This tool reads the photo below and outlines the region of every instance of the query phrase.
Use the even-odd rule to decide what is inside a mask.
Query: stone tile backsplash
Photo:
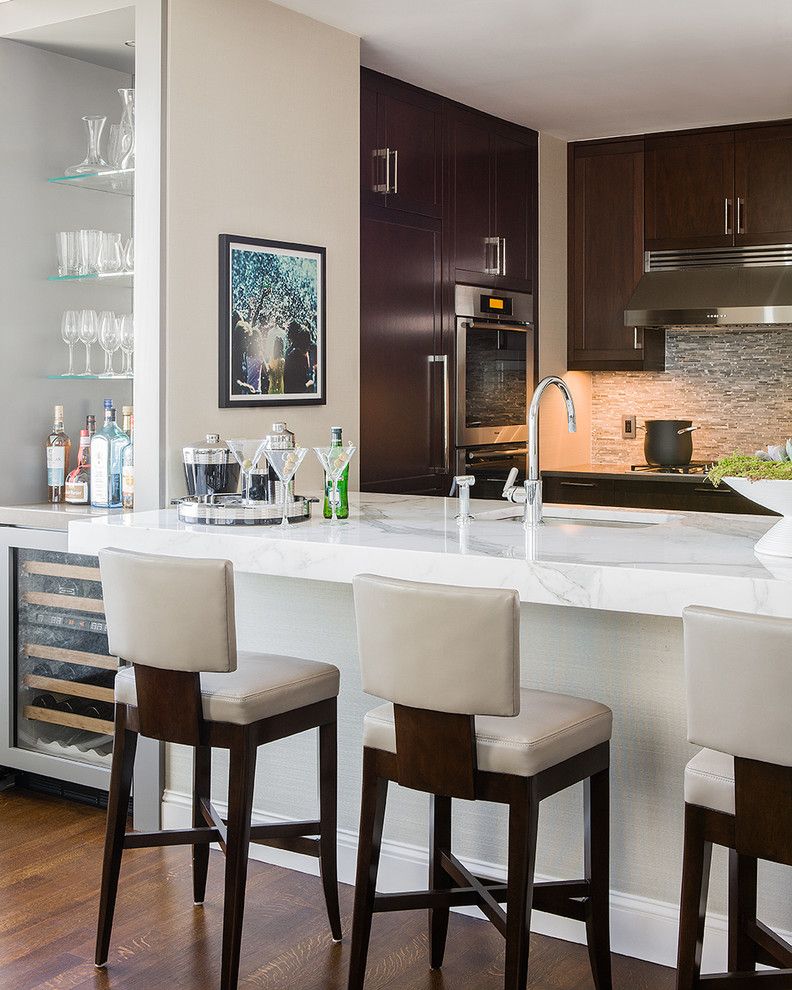
[[[727,330],[669,328],[666,338],[666,373],[625,372],[596,372],[592,374],[592,463],[643,463],[643,430],[636,440],[622,440],[620,415],[635,414],[640,425],[646,419],[690,419],[702,428],[694,434],[694,459],[713,459],[730,452],[751,452],[758,447],[792,436],[792,326],[772,329],[743,327]]]

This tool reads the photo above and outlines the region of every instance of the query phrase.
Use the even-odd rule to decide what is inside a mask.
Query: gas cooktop
[[[712,462],[692,461],[685,465],[677,465],[671,466],[661,465],[635,464],[631,465],[631,471],[638,472],[665,474],[706,474],[712,466]]]

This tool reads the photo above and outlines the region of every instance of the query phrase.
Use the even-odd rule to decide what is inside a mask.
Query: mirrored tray
[[[186,497],[178,502],[178,516],[181,521],[209,525],[242,525],[255,526],[280,524],[282,519],[282,505],[263,501],[254,505],[243,505],[240,494],[211,496],[211,501],[202,500],[197,497]],[[287,513],[290,524],[311,519],[311,500],[296,495]]]

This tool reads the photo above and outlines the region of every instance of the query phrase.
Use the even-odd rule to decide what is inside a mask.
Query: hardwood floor
[[[95,970],[93,959],[104,814],[94,809],[18,790],[0,792],[0,989],[10,990],[215,990],[219,980],[222,913],[222,855],[211,852],[206,902],[203,908],[193,907],[190,848],[133,850],[125,854],[108,968]],[[320,879],[251,861],[239,987],[248,990],[344,990],[347,976],[352,888],[340,888],[344,941],[340,946],[331,944]],[[365,990],[499,990],[503,981],[504,942],[491,925],[452,914],[443,973],[430,972],[425,912],[407,912],[397,915],[378,915],[374,920]],[[534,935],[531,939],[529,986],[557,990],[590,990],[593,986],[585,947]],[[615,990],[671,990],[674,971],[616,955],[613,960]]]

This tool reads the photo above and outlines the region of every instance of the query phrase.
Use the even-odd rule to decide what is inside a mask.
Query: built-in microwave
[[[532,296],[527,293],[512,293],[466,285],[457,285],[455,292],[456,329],[455,350],[455,392],[456,404],[455,445],[457,449],[481,445],[525,442],[527,438],[527,405],[534,386],[535,337]]]

